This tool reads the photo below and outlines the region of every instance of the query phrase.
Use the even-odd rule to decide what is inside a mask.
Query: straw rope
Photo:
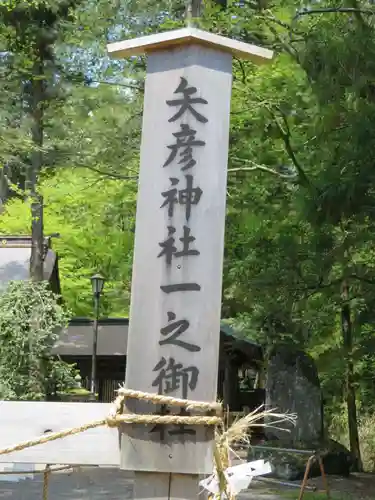
[[[172,397],[156,394],[152,394],[133,390],[122,387],[118,391],[119,397],[130,398],[134,398],[140,400],[146,400],[152,402],[156,404],[165,404],[173,406],[185,407],[187,411],[191,410],[206,411],[215,411],[221,413],[222,409],[221,403],[217,402],[209,402],[195,401]]]
[[[5,455],[17,451],[19,451],[45,443],[81,433],[85,431],[107,425],[110,427],[116,427],[121,424],[142,424],[147,425],[151,424],[168,425],[174,424],[177,425],[202,425],[215,426],[222,423],[222,418],[215,416],[191,416],[169,415],[145,415],[129,414],[127,415],[119,415],[100,420],[90,422],[77,427],[68,429],[30,440],[25,441],[9,447],[0,450],[0,455]]]
[[[53,433],[29,440],[4,448],[0,450],[0,455],[5,455],[13,452],[22,450],[69,436],[75,435],[86,431],[106,425],[110,427],[116,427],[122,424],[140,424],[147,425],[151,424],[166,425],[200,425],[215,426],[223,423],[221,416],[195,416],[173,415],[156,415],[120,414],[124,402],[127,397],[149,401],[158,404],[163,404],[205,410],[209,409],[217,411],[222,407],[216,402],[212,403],[192,401],[175,398],[138,391],[129,390],[124,388],[119,388],[119,394],[113,403],[113,406],[108,417],[100,420],[94,421],[72,428]]]
[[[205,402],[193,401],[177,398],[132,390],[122,387],[118,389],[118,395],[113,402],[112,407],[107,418],[87,423],[80,426],[53,433],[29,440],[4,448],[0,450],[0,455],[4,455],[77,434],[106,425],[109,427],[117,427],[123,424],[140,424],[147,425],[151,424],[160,425],[198,425],[215,426],[223,424],[223,419],[219,415],[203,416],[167,415],[150,414],[152,415],[130,414],[122,414],[123,409],[126,398],[131,398],[150,402],[154,404],[183,407],[187,410],[208,411],[215,412],[221,415],[221,407],[220,403],[214,402]],[[43,472],[44,476],[43,487],[43,500],[48,500],[49,479],[52,470],[48,464]]]

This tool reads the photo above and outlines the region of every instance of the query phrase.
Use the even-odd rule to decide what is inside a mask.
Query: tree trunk
[[[194,18],[198,18],[200,16],[201,12],[201,0],[191,0],[192,10],[192,15]]]
[[[45,81],[43,77],[44,71],[43,61],[39,60],[34,66],[33,78],[31,82],[30,111],[30,115],[32,122],[31,129],[31,133],[33,144],[33,150],[31,156],[31,164],[27,173],[27,182],[26,186],[31,204],[31,233],[32,245],[30,263],[30,275],[32,280],[41,282],[44,278],[43,268],[44,246],[43,221],[43,200],[41,195],[38,191],[38,182],[39,176],[43,163],[43,155],[42,151],[43,141],[43,111],[45,87]]]
[[[215,0],[215,3],[219,5],[223,8],[226,8],[227,6],[227,2],[228,4],[227,0]]]
[[[186,3],[186,18],[189,25],[191,24],[192,20],[192,18],[199,18],[202,13],[203,6],[202,4],[202,0],[187,0]],[[223,8],[227,8],[227,0],[215,0],[215,3],[219,5]]]
[[[191,26],[196,23],[192,20],[199,18],[201,9],[201,0],[187,0],[186,3],[186,12],[185,10],[186,21],[188,26]]]
[[[354,378],[354,368],[352,356],[353,352],[353,330],[352,326],[349,291],[348,283],[345,280],[342,285],[342,294],[343,304],[341,310],[341,314],[342,334],[346,365],[346,372],[345,376],[346,388],[346,398],[348,421],[350,449],[355,459],[354,467],[358,471],[362,471],[363,469],[360,450],[358,428],[357,420],[356,397]]]
[[[7,180],[6,175],[8,169],[8,165],[4,165],[1,170],[0,173],[0,213],[2,213],[4,209],[4,206],[8,198],[9,194],[9,188]]]

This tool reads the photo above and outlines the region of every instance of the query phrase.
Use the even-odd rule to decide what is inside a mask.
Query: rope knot
[[[116,416],[114,417],[110,415],[108,415],[106,419],[106,424],[108,427],[113,428],[118,426],[118,422]]]

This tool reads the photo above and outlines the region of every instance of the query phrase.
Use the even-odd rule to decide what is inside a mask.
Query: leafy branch
[[[50,291],[46,282],[19,281],[10,283],[5,291],[0,294],[0,399],[17,400],[38,400],[42,399],[58,390],[63,390],[74,386],[76,371],[74,367],[52,356],[51,350],[58,338],[60,332],[66,325],[70,315],[57,301],[57,297]]]
[[[252,165],[251,167],[247,167],[231,168],[227,171],[231,173],[236,172],[240,172],[263,171],[271,174],[286,179],[291,180],[295,177],[292,175],[283,174],[271,168],[256,163],[249,159],[237,157],[233,157],[232,160],[241,163],[248,163]]]

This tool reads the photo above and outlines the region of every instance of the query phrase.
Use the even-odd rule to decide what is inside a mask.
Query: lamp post
[[[97,348],[98,331],[99,309],[100,297],[102,293],[104,286],[105,280],[100,274],[96,274],[91,277],[92,290],[94,301],[94,311],[95,317],[94,322],[93,343],[92,356],[91,379],[90,387],[91,397],[95,399],[96,389]]]

